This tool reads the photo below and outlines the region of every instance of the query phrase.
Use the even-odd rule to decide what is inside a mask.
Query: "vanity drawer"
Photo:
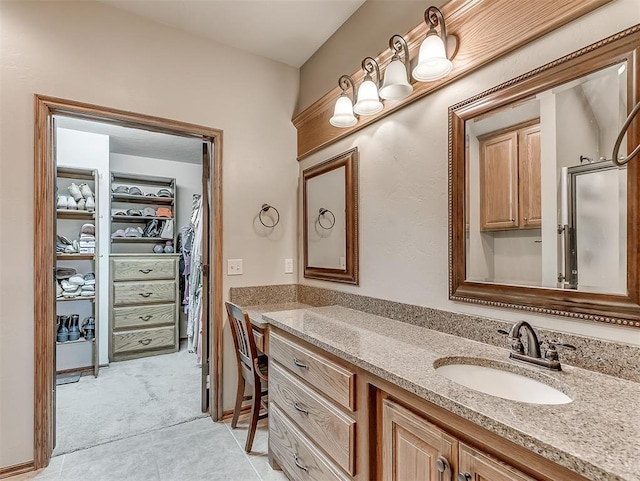
[[[161,303],[174,302],[176,297],[176,284],[174,280],[169,280],[165,281],[133,282],[119,282],[113,284],[113,305],[141,304],[148,303]]]
[[[118,332],[113,334],[113,350],[114,354],[120,354],[162,348],[175,347],[175,329],[173,325],[168,327],[164,327],[140,330],[135,330]]]
[[[349,478],[343,474],[329,459],[316,448],[313,444],[286,416],[273,402],[269,404],[269,447],[281,466],[292,480],[329,481],[347,481]]]
[[[332,404],[306,386],[283,368],[276,363],[271,363],[269,367],[269,399],[274,402],[322,449],[331,456],[336,463],[350,474],[354,474],[354,461],[355,421]]]
[[[119,329],[136,327],[141,328],[153,327],[159,325],[168,324],[175,325],[176,307],[174,303],[168,304],[143,306],[121,307],[117,307],[113,309],[113,327],[115,330]]]
[[[112,275],[114,281],[141,280],[170,279],[175,278],[176,272],[176,262],[175,258],[159,258],[112,258]]]
[[[310,351],[285,338],[277,333],[271,332],[269,343],[269,355],[271,359],[279,362],[321,392],[351,411],[355,411],[355,374],[323,356]]]

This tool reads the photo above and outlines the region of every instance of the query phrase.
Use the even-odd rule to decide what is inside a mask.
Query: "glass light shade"
[[[447,58],[445,48],[441,38],[436,34],[428,34],[421,46],[419,52],[418,63],[412,73],[413,77],[418,81],[433,81],[442,78],[452,71],[453,65],[451,61]]]
[[[379,99],[377,86],[375,84],[369,77],[365,77],[365,79],[360,86],[358,90],[357,101],[353,109],[356,114],[363,115],[371,115],[379,112],[383,109],[383,105]]]
[[[407,97],[412,93],[413,89],[407,78],[407,71],[405,65],[400,59],[396,58],[386,67],[383,86],[379,93],[382,98],[390,100],[400,100]]]
[[[331,125],[340,128],[350,127],[356,124],[357,120],[353,112],[353,107],[351,99],[346,95],[342,94],[337,100],[334,109],[334,114],[329,121]]]

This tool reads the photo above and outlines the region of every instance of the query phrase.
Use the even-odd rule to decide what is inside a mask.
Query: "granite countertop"
[[[290,303],[268,304],[253,306],[247,306],[242,308],[249,316],[252,326],[262,329],[266,328],[269,323],[263,319],[263,314],[269,312],[274,312],[292,310],[312,308],[312,306],[306,304],[295,302]]]
[[[565,365],[562,372],[548,371],[508,359],[508,350],[431,330],[421,327],[337,306],[310,308],[297,304],[290,310],[283,310],[283,304],[277,306],[278,312],[268,312],[268,306],[260,306],[252,312],[263,314],[263,321],[305,340],[371,373],[419,396],[594,481],[640,481],[640,413],[637,408],[640,397],[640,384]],[[507,400],[475,391],[448,380],[435,371],[434,363],[462,360],[466,358],[482,359],[476,363],[487,365],[501,365],[515,372],[520,372],[558,388],[573,399],[571,403],[559,405],[539,405]]]

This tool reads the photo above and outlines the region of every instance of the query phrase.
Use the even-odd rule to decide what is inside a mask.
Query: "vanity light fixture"
[[[341,95],[336,102],[333,115],[329,121],[334,127],[343,128],[351,127],[357,123],[357,119],[354,114],[353,103],[347,92],[350,86],[353,92],[353,101],[357,102],[357,95],[354,80],[348,75],[343,75],[338,79],[338,84],[342,91]]]
[[[451,72],[453,65],[451,61],[457,51],[458,38],[452,35],[447,35],[445,22],[441,11],[436,6],[430,6],[424,13],[425,22],[429,27],[425,39],[422,43],[419,51],[418,62],[412,73],[414,79],[421,82],[434,81],[442,78]],[[440,35],[435,29],[440,26]]]
[[[383,105],[379,98],[378,89],[380,81],[380,71],[376,60],[371,57],[365,57],[362,62],[362,68],[365,73],[365,77],[358,90],[357,100],[354,106],[354,113],[361,115],[372,115],[378,113],[383,109]],[[374,83],[371,76],[375,70],[377,83]]]
[[[393,54],[391,61],[387,66],[385,72],[383,85],[380,90],[379,94],[381,98],[391,100],[401,100],[409,96],[413,91],[413,87],[409,81],[410,75],[410,59],[408,46],[405,39],[400,35],[395,34],[389,39],[389,46]],[[404,59],[400,58],[402,53],[404,54]]]

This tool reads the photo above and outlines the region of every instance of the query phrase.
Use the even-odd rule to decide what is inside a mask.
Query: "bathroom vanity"
[[[378,316],[337,306],[269,312],[249,308],[252,323],[268,333],[270,364],[269,456],[273,466],[282,468],[291,480],[406,480],[419,479],[467,481],[472,480],[611,480],[640,481],[640,462],[636,456],[640,419],[635,407],[640,389],[637,383],[569,366],[556,373],[510,359],[508,350]],[[509,400],[470,389],[439,374],[436,368],[453,364],[489,367],[533,379],[569,398],[572,402],[540,400],[535,391],[523,393],[535,402],[565,402],[561,404],[538,404]]]

